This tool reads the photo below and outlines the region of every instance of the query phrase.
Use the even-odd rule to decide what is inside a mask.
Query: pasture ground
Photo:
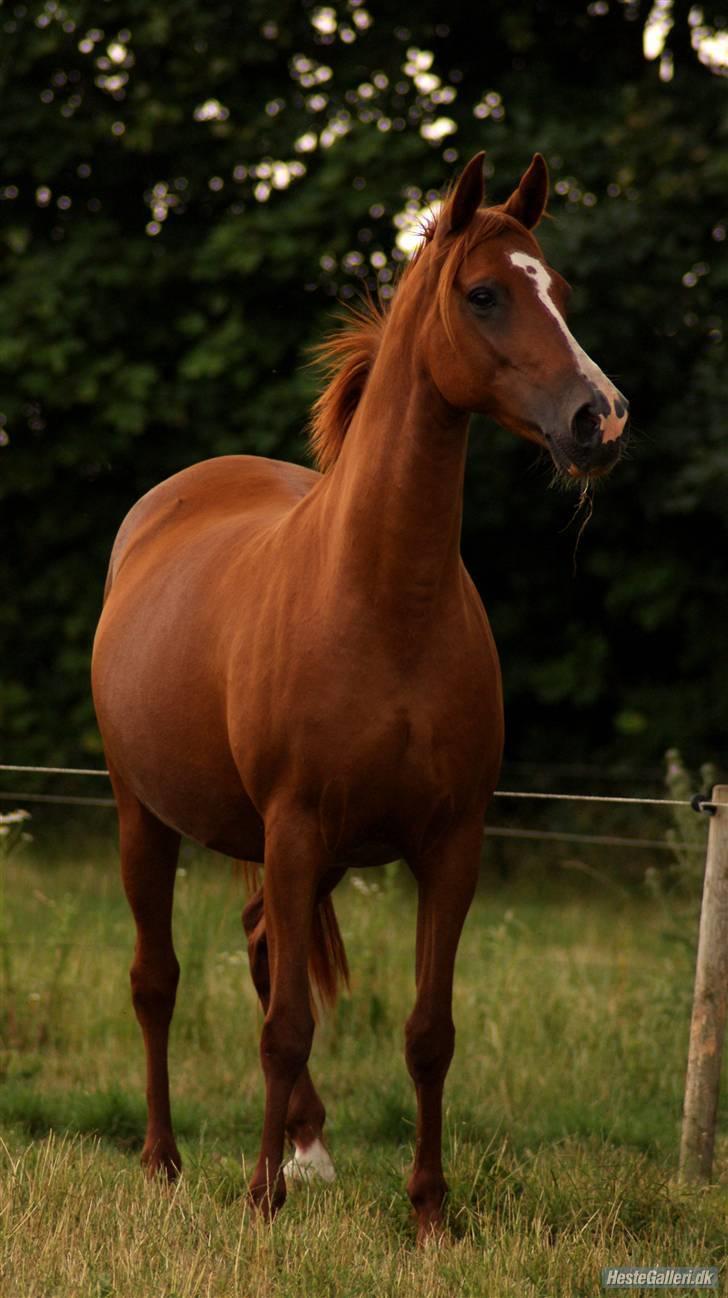
[[[450,1242],[416,1251],[404,1185],[412,1151],[414,1103],[402,1053],[402,1027],[412,1000],[414,895],[405,870],[396,866],[343,880],[335,897],[352,969],[352,990],[318,1029],[311,1066],[329,1111],[328,1131],[338,1182],[297,1189],[271,1228],[251,1216],[245,1202],[246,1173],[254,1164],[263,1107],[257,1041],[261,1018],[248,978],[239,917],[244,889],[226,861],[186,849],[177,891],[175,931],[182,972],[171,1054],[173,1105],[186,1173],[172,1192],[144,1182],[137,1164],[144,1119],[142,1043],[129,1001],[127,971],[134,939],[110,835],[79,846],[44,836],[6,862],[0,953],[0,1293],[3,1298],[343,1298],[599,1295],[599,1268],[609,1264],[724,1264],[728,1234],[728,1123],[724,1104],[714,1187],[699,1190],[678,1185],[676,1167],[696,929],[696,904],[602,879],[552,868],[528,845],[515,878],[498,880],[486,871],[461,944],[455,994],[456,1054],[446,1090],[446,1171],[450,1184]]]

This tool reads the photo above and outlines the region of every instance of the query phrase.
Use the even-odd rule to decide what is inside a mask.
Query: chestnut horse
[[[252,974],[265,1014],[261,1040],[265,1109],[260,1155],[250,1183],[251,1199],[269,1216],[285,1201],[284,1146],[286,1134],[295,1146],[291,1172],[334,1173],[322,1136],[325,1112],[307,1069],[314,1028],[310,979],[331,999],[347,966],[330,894],[347,869],[404,857],[417,882],[416,999],[406,1026],[406,1060],[418,1098],[414,1166],[408,1185],[421,1239],[441,1227],[445,1184],[441,1160],[442,1092],[454,1046],[451,1000],[455,951],[476,884],[486,808],[496,785],[502,749],[502,700],[498,659],[484,608],[460,558],[459,543],[469,414],[480,411],[548,450],[559,472],[580,480],[607,470],[618,460],[628,403],[576,343],[563,318],[568,286],[550,269],[532,232],[544,211],[549,178],[538,154],[505,205],[484,208],[481,153],[468,164],[383,314],[373,309],[328,342],[329,383],[313,410],[312,446],[321,472],[258,457],[226,456],[185,469],[146,494],[126,516],[113,550],[92,668],[95,702],[119,813],[123,880],[138,930],[130,986],[146,1049],[148,1124],[142,1158],[148,1172],[175,1176],[181,1165],[170,1116],[166,1046],[179,974],[170,924],[180,834],[234,857],[264,864],[264,883],[243,911]]]

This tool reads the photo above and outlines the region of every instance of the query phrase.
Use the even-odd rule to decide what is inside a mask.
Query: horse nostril
[[[572,420],[571,429],[574,440],[579,446],[585,449],[597,447],[602,441],[601,416],[592,403],[585,403],[576,413]]]

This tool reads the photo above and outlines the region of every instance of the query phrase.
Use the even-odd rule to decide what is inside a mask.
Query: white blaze
[[[624,404],[621,395],[575,339],[551,295],[552,280],[547,268],[539,259],[523,252],[513,252],[508,255],[512,264],[526,273],[534,284],[539,299],[558,325],[573,356],[578,369],[588,383],[604,396],[610,407],[610,415],[598,415],[604,442],[617,439],[623,431],[627,416],[625,410],[620,417],[615,408],[615,402],[619,403],[621,409]]]

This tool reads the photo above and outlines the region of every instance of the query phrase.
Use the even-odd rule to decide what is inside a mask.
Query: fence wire
[[[538,830],[486,825],[485,836],[512,839],[569,842],[577,844],[670,851],[675,848],[665,841],[606,834],[584,834],[558,830]],[[496,790],[493,797],[503,799],[545,801],[591,804],[689,808],[693,805],[689,800],[664,798],[526,791]],[[0,800],[64,806],[111,808],[115,807],[114,798],[0,790]],[[109,779],[109,771],[98,768],[71,768],[17,764],[0,764],[0,772],[12,774],[25,774],[101,778]],[[703,845],[681,844],[681,850],[704,852]],[[715,805],[706,800],[701,806],[709,810]]]
[[[583,794],[571,794],[551,792],[496,790],[493,796],[501,798],[543,800],[621,805],[670,806],[690,807],[692,803],[688,800],[658,798],[641,798],[626,796]],[[68,768],[40,766],[0,764],[0,772],[99,777],[109,778],[109,773],[106,769],[90,768]],[[702,805],[709,809],[713,804],[706,801]]]

